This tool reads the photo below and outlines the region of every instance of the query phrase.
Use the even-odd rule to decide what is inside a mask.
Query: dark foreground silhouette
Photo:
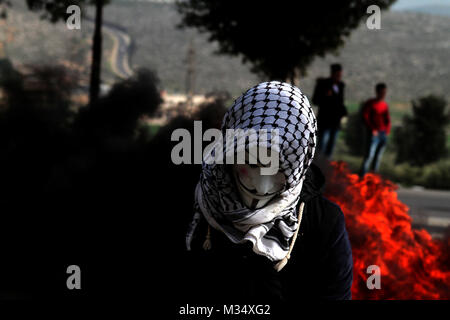
[[[198,179],[199,165],[173,166],[169,152],[176,143],[169,140],[172,132],[176,127],[193,128],[193,119],[176,118],[152,139],[145,126],[140,125],[141,116],[152,116],[158,109],[161,103],[159,83],[155,75],[148,71],[140,71],[132,78],[116,84],[109,93],[95,104],[73,112],[69,100],[72,88],[70,78],[62,69],[46,67],[33,70],[31,80],[15,70],[8,61],[1,61],[1,88],[4,94],[0,114],[0,150],[1,190],[0,240],[2,244],[2,262],[0,266],[0,299],[42,299],[118,297],[129,298],[145,297],[157,290],[175,290],[171,284],[177,275],[164,277],[177,263],[177,252],[182,251],[185,219],[190,216],[192,208],[187,206],[192,197],[189,191]],[[220,124],[223,101],[219,99],[204,106],[193,118],[204,118],[203,129]],[[81,268],[81,290],[68,290],[66,286],[66,268],[73,263]]]

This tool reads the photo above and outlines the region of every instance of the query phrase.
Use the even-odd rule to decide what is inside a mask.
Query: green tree
[[[101,32],[103,20],[103,6],[108,3],[108,0],[26,0],[28,7],[34,11],[42,11],[42,18],[50,20],[52,22],[56,22],[59,20],[64,20],[68,15],[66,12],[68,6],[73,5],[77,5],[81,7],[87,4],[94,4],[96,9],[95,19],[95,23],[93,39],[92,57],[89,98],[91,104],[96,102],[98,98],[100,90],[101,63],[102,51],[102,32]]]
[[[402,127],[396,128],[394,135],[394,140],[397,150],[397,156],[396,161],[399,163],[406,162],[412,165],[420,166],[437,161],[447,155],[446,140],[446,128],[450,121],[450,115],[446,109],[447,102],[444,98],[432,95],[429,95],[412,102],[412,116],[407,115],[403,119]]]
[[[242,55],[244,62],[249,61],[252,66],[252,70],[271,79],[288,80],[294,81],[297,74],[305,74],[308,66],[316,56],[321,56],[340,47],[351,31],[357,27],[364,18],[368,18],[367,9],[370,5],[378,5],[382,10],[387,8],[396,0],[352,0],[330,1],[323,0],[307,1],[289,1],[285,0],[277,1],[262,0],[258,1],[212,0],[189,0],[178,2],[178,9],[182,16],[181,27],[196,27],[201,31],[209,33],[209,41],[218,41],[219,47],[218,52],[233,55]]]

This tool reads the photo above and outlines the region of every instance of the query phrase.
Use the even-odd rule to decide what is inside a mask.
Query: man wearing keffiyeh
[[[207,290],[207,297],[229,297],[226,291],[245,299],[259,297],[278,300],[292,299],[305,295],[309,298],[349,299],[352,279],[352,264],[351,251],[342,213],[337,205],[322,197],[320,191],[324,179],[318,168],[312,164],[315,151],[317,126],[314,114],[306,96],[296,87],[286,83],[273,81],[262,83],[250,89],[237,99],[225,115],[222,125],[222,132],[225,138],[227,130],[234,129],[273,133],[265,138],[253,139],[223,142],[224,154],[229,150],[230,146],[245,153],[245,164],[203,163],[201,176],[195,191],[194,216],[186,234],[186,246],[202,272],[197,278],[197,284],[214,279],[215,284]],[[264,165],[254,150],[265,148],[278,155],[279,167],[275,174],[264,176],[261,172]],[[324,272],[314,285],[304,272]],[[274,131],[277,136],[277,145],[273,143]]]

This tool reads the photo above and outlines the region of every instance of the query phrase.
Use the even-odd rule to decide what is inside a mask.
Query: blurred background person
[[[312,100],[314,104],[318,106],[319,110],[318,109],[319,151],[329,159],[331,158],[340,126],[341,118],[347,115],[347,110],[344,104],[344,94],[345,84],[342,80],[342,66],[339,64],[332,64],[330,67],[331,74],[329,78],[319,78],[316,83]]]
[[[366,153],[362,165],[360,175],[362,176],[371,169],[372,171],[377,172],[378,171],[382,155],[386,145],[387,140],[387,136],[390,132],[391,124],[388,105],[385,101],[387,91],[387,87],[385,83],[378,83],[375,87],[376,96],[366,102],[363,108],[363,119],[368,132],[367,137]]]

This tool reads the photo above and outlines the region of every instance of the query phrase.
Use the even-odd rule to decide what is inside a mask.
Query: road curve
[[[112,70],[118,77],[123,78],[128,78],[133,75],[133,71],[130,66],[131,44],[131,39],[130,35],[126,33],[124,29],[109,22],[104,21],[102,27],[102,31],[107,34],[112,38],[114,44],[113,45],[112,52],[110,58],[111,66]],[[89,17],[84,18],[90,23],[94,24],[94,20]]]
[[[116,75],[122,78],[127,78],[133,75],[133,72],[131,68],[129,63],[130,59],[131,38],[128,34],[121,30],[115,27],[110,24],[103,24],[103,31],[110,35],[114,42],[112,53],[110,58],[111,64],[113,70]]]

